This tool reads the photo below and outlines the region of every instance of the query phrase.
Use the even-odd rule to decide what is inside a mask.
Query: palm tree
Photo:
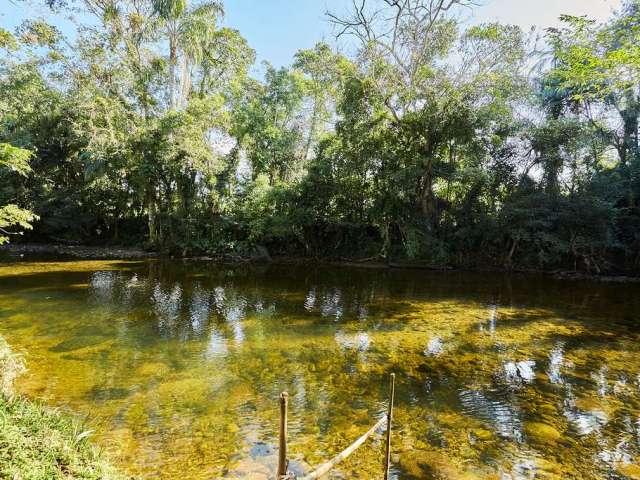
[[[216,35],[217,27],[216,20],[223,14],[222,7],[218,2],[209,2],[198,6],[186,15],[180,25],[179,30],[179,44],[183,52],[182,63],[183,61],[178,103],[178,106],[184,105],[191,89],[191,69],[193,65],[199,64],[204,60],[205,55]]]
[[[173,109],[181,107],[191,88],[191,65],[201,61],[205,47],[215,33],[218,18],[223,15],[223,8],[220,2],[214,0],[189,8],[186,0],[153,0],[153,11],[163,21],[168,34],[169,50],[169,107]],[[178,85],[176,72],[180,54],[182,54],[182,63],[181,78]]]

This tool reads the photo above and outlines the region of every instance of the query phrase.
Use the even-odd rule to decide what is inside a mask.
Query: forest
[[[516,26],[493,23],[470,26],[461,12],[475,7],[473,0],[353,0],[347,12],[326,12],[341,48],[324,43],[297,52],[289,68],[257,65],[255,52],[238,30],[222,26],[225,6],[216,0],[46,0],[47,9],[74,15],[77,31],[69,36],[42,18],[31,18],[13,31],[0,28],[0,242],[38,242],[92,245],[129,245],[173,255],[228,255],[250,257],[261,251],[274,256],[418,263],[434,267],[575,270],[591,273],[640,272],[640,0],[629,0],[603,24],[586,17],[562,16],[562,27],[526,32]]]

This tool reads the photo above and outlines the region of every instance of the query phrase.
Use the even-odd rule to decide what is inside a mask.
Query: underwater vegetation
[[[183,479],[269,477],[275,469],[277,448],[278,394],[285,390],[290,393],[289,452],[297,468],[303,470],[328,460],[370,427],[385,412],[388,374],[397,373],[392,476],[397,479],[440,478],[454,479],[531,478],[640,478],[640,294],[638,286],[563,282],[541,277],[315,267],[226,267],[201,262],[77,262],[0,265],[0,331],[17,352],[24,354],[29,371],[17,383],[19,391],[89,421],[95,440],[125,472],[144,478],[179,478]],[[345,478],[373,478],[381,473],[384,439],[378,434],[338,468]]]

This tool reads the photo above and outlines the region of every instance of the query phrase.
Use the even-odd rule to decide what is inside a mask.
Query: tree
[[[619,162],[615,167],[614,177],[620,176],[621,182],[615,182],[618,198],[614,201],[619,210],[613,228],[627,255],[633,258],[636,266],[640,260],[640,256],[636,253],[640,244],[637,228],[640,223],[640,184],[639,180],[640,162],[639,126],[640,118],[640,52],[639,47],[640,3],[634,0],[624,3],[622,10],[603,26],[583,17],[564,16],[565,28],[550,30],[550,37],[554,50],[555,65],[548,77],[564,90],[575,106],[577,111],[588,121],[595,135],[615,149]]]
[[[306,92],[305,83],[300,73],[283,68],[276,69],[267,64],[264,85],[257,85],[244,107],[236,116],[236,136],[241,139],[251,165],[254,179],[261,174],[267,175],[270,184],[274,185],[279,181],[289,181],[300,174],[303,164],[303,150],[302,105]]]
[[[79,30],[69,38],[43,19],[30,19],[13,32],[0,31],[0,143],[31,152],[28,177],[3,167],[0,202],[27,207],[41,218],[27,238],[47,241],[137,244],[180,254],[195,252],[247,254],[262,246],[281,254],[411,260],[431,265],[572,268],[595,272],[640,267],[639,24],[640,3],[630,0],[608,21],[601,25],[586,18],[564,17],[564,28],[548,30],[549,53],[541,52],[518,27],[496,23],[466,26],[457,14],[473,7],[473,0],[354,0],[347,15],[328,14],[339,37],[350,36],[356,51],[345,56],[324,43],[297,52],[290,67],[274,68],[266,62],[263,76],[250,75],[256,55],[239,31],[221,27],[222,3],[214,1],[158,0],[73,0],[48,4],[75,17]],[[29,219],[13,208],[11,218]]]
[[[638,118],[640,114],[640,103],[638,77],[640,70],[640,53],[637,46],[640,39],[637,26],[640,22],[640,4],[636,1],[627,3],[619,16],[606,25],[598,26],[592,21],[582,17],[562,16],[567,27],[550,30],[550,37],[554,50],[556,64],[549,76],[568,92],[571,98],[582,106],[585,114],[597,129],[608,138],[616,149],[623,165],[638,158]],[[619,116],[620,126],[608,125],[594,118],[594,111],[600,106],[610,109]]]
[[[17,227],[23,229],[31,229],[33,220],[37,220],[37,216],[28,210],[21,208],[14,204],[0,205],[0,245],[9,241],[9,236],[19,234],[19,231],[13,231],[12,228]],[[20,175],[26,176],[30,171],[29,160],[32,153],[27,150],[17,148],[5,143],[0,143],[0,177],[2,174],[2,169],[7,169]]]
[[[335,53],[324,43],[319,43],[312,49],[299,51],[295,54],[293,68],[303,73],[306,80],[306,91],[311,112],[306,122],[308,131],[304,149],[303,158],[308,161],[312,148],[326,131],[332,118],[344,79],[353,73],[354,65],[343,56]]]

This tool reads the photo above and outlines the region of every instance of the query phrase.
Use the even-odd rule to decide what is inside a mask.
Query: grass
[[[86,479],[119,480],[127,478],[120,474],[102,457],[101,453],[89,440],[89,431],[83,430],[77,422],[31,400],[15,395],[12,389],[13,382],[25,369],[21,358],[15,355],[4,340],[0,336],[0,479],[23,480],[61,480]]]

